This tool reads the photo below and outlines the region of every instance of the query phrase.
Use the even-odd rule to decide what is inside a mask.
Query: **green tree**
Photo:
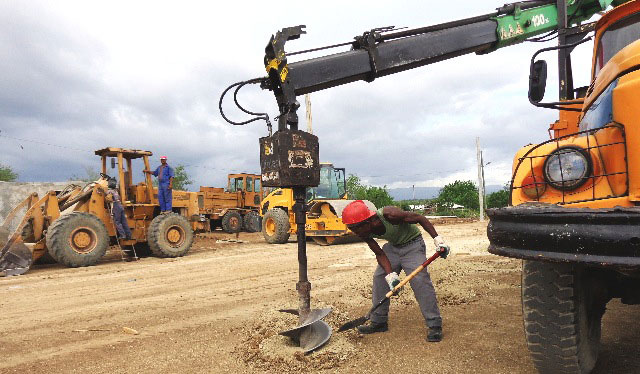
[[[185,165],[179,165],[174,168],[173,189],[180,190],[186,190],[187,186],[192,184],[193,182],[188,175],[185,169]],[[158,182],[157,178],[153,178],[152,185],[156,187],[158,186]]]
[[[370,201],[378,208],[394,204],[393,198],[389,194],[385,186],[381,187],[364,185],[358,176],[351,174],[347,179],[347,191],[349,199],[358,200],[366,200]]]
[[[7,166],[0,164],[0,181],[4,181],[9,182],[14,181],[18,178],[18,174],[15,172],[13,170],[10,166]]]
[[[185,165],[179,165],[174,168],[173,188],[179,190],[185,190],[188,186],[192,184],[193,182],[188,175],[185,169]]]
[[[501,190],[492,193],[487,195],[486,202],[487,208],[499,208],[508,206],[510,191],[508,182]]]
[[[437,199],[440,206],[450,209],[455,203],[463,206],[468,209],[479,210],[479,200],[478,189],[472,181],[456,181],[453,183],[448,184],[442,188]]]

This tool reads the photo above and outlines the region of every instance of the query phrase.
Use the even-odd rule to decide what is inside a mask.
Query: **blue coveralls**
[[[170,179],[174,177],[174,170],[167,164],[165,165],[160,165],[153,173],[154,176],[158,177],[158,199],[161,211],[163,212],[172,210],[172,191],[173,190],[169,189]]]

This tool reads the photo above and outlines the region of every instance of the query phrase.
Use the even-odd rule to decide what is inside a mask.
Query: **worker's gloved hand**
[[[400,280],[398,274],[395,272],[391,272],[385,276],[385,279],[388,284],[390,288],[390,290],[393,290],[400,282]]]
[[[441,258],[446,259],[450,252],[450,248],[439,235],[434,238],[434,243],[436,247],[436,250],[439,250],[439,252],[442,248],[444,251],[440,256]]]

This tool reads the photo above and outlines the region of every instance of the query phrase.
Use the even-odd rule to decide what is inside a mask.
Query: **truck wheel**
[[[240,232],[243,226],[242,216],[236,211],[229,211],[222,217],[222,228],[224,232],[231,233],[236,233]]]
[[[244,217],[243,222],[245,231],[253,233],[254,232],[259,232],[261,229],[261,218],[257,212],[253,211],[247,213]]]
[[[148,244],[151,251],[156,257],[180,257],[185,255],[191,247],[194,237],[192,229],[188,221],[181,215],[174,213],[169,213],[156,216],[152,221],[148,230]]]
[[[591,283],[581,268],[566,264],[554,264],[535,261],[523,261],[522,280],[522,299],[523,315],[526,339],[533,362],[539,373],[566,373],[585,374],[591,372],[597,361],[601,331],[601,319],[605,309],[606,302],[599,301],[591,288]]]
[[[70,267],[80,267],[95,265],[100,259],[105,254],[109,244],[109,237],[106,228],[101,220],[93,214],[81,212],[75,212],[61,216],[51,224],[47,231],[46,238],[46,244],[51,257],[58,262]]]
[[[287,242],[290,236],[289,232],[290,228],[288,213],[281,209],[275,208],[267,211],[263,218],[262,227],[262,232],[266,241],[271,244],[282,244]]]

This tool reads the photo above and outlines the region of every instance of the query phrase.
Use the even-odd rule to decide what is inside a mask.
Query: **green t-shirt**
[[[421,234],[420,229],[414,224],[403,223],[396,225],[392,224],[384,217],[383,212],[384,207],[377,210],[377,215],[385,226],[385,233],[381,235],[372,234],[372,237],[384,239],[395,246],[404,244],[422,235]]]

